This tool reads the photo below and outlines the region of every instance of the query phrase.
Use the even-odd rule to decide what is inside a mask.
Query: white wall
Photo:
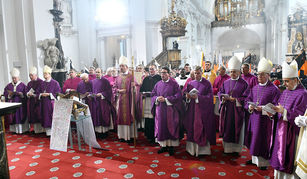
[[[45,1],[39,0],[33,0],[33,12],[34,18],[35,38],[35,42],[49,38],[54,38],[55,34],[54,33],[53,19],[52,21],[53,16],[49,12],[50,9],[53,9],[53,0],[43,0]],[[38,70],[41,78],[42,76],[42,69],[44,65],[44,63],[42,59],[38,59],[41,53],[39,49],[37,49]]]
[[[12,1],[1,0],[1,21],[2,21],[0,30],[1,42],[0,46],[1,50],[1,62],[3,66],[0,76],[3,76],[0,84],[3,88],[11,79],[9,72],[14,67],[18,68],[21,72],[20,77],[21,81],[27,83],[29,80],[28,75],[28,71],[29,67],[38,64],[37,58],[36,47],[36,41],[35,30],[34,8],[36,1],[32,0],[10,0]],[[38,9],[42,9],[41,7]]]

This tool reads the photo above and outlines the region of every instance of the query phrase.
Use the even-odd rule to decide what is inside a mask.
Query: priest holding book
[[[307,92],[305,88],[299,83],[298,74],[298,63],[294,60],[289,64],[283,61],[282,68],[282,76],[286,90],[282,94],[278,102],[278,104],[274,109],[278,114],[278,119],[276,127],[275,139],[273,144],[272,155],[270,161],[271,166],[275,169],[274,172],[274,178],[298,178],[294,172],[294,165],[296,149],[297,141],[299,133],[300,128],[295,123],[295,118],[300,115],[304,115],[307,105]]]
[[[220,135],[223,139],[224,153],[231,154],[237,157],[242,150],[244,140],[245,114],[244,106],[245,98],[249,95],[249,91],[248,83],[240,77],[241,61],[234,55],[229,61],[228,66],[230,73],[231,79],[226,80],[223,84],[218,94],[219,98],[221,102],[220,111]]]
[[[214,107],[213,102],[213,94],[211,82],[202,77],[202,68],[198,65],[195,70],[196,79],[192,81],[187,85],[186,94],[187,111],[185,117],[184,122],[184,126],[187,132],[187,136],[186,151],[191,155],[196,155],[194,156],[203,155],[210,155],[211,153],[210,145],[215,145],[216,141],[215,124],[215,120],[213,112]]]
[[[268,114],[265,109],[266,109],[267,104],[272,104],[277,105],[280,96],[280,92],[278,88],[274,84],[269,81],[270,74],[272,67],[272,61],[268,60],[263,57],[258,64],[258,84],[252,88],[250,93],[246,101],[249,102],[245,104],[245,108],[249,111],[250,115],[248,122],[245,139],[246,139],[246,144],[249,149],[252,156],[252,160],[247,161],[246,164],[254,164],[258,166],[261,170],[265,170],[270,165],[269,160],[272,140],[271,135],[275,132],[271,129],[274,124],[274,118],[270,118]]]
[[[22,107],[18,108],[14,114],[10,114],[6,116],[6,120],[8,120],[10,125],[10,131],[19,134],[29,131],[29,123],[27,119],[26,90],[26,85],[22,82],[20,80],[20,71],[14,67],[10,73],[12,78],[12,82],[7,85],[4,90],[5,101],[7,102],[22,103]]]

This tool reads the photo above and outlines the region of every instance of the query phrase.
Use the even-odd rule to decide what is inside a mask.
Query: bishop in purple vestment
[[[39,96],[39,88],[42,86],[43,80],[39,79],[37,75],[37,69],[36,67],[32,67],[30,70],[29,75],[31,81],[27,84],[27,95],[28,99],[27,104],[27,116],[30,124],[34,124],[34,132],[37,133],[41,132],[42,131],[37,130],[36,125],[38,124],[39,126],[42,119],[41,118],[41,113],[40,102],[38,98]]]
[[[215,120],[213,112],[214,105],[213,104],[213,98],[212,87],[210,82],[204,78],[202,78],[202,68],[198,65],[195,70],[196,79],[192,81],[187,85],[186,93],[187,111],[185,115],[184,126],[187,132],[187,141],[186,148],[187,152],[193,155],[210,155],[211,153],[210,145],[215,145],[216,141],[215,124]]]
[[[132,92],[133,86],[136,85],[135,80],[128,70],[128,60],[126,57],[122,56],[119,60],[120,68],[120,75],[116,78],[115,85],[117,96],[116,110],[117,112],[117,125],[118,137],[121,141],[132,142],[133,137],[137,137],[137,133],[136,129],[133,125],[134,118],[133,114],[135,109],[135,104],[132,103],[132,96],[133,98]]]
[[[50,67],[46,66],[44,68],[44,76],[45,80],[42,84],[40,88],[39,98],[41,102],[41,109],[42,119],[41,123],[43,128],[45,128],[45,129],[47,136],[51,135],[51,130],[53,113],[54,105],[54,100],[56,100],[57,94],[61,92],[61,89],[59,83],[53,79],[52,80],[51,74],[52,70]]]
[[[258,84],[258,80],[256,76],[251,74],[249,71],[250,69],[250,65],[246,63],[242,65],[242,73],[241,77],[248,83],[250,89],[251,89],[256,85]]]
[[[258,78],[259,84],[255,86],[251,91],[246,101],[245,107],[249,112],[250,114],[247,127],[245,139],[246,139],[246,144],[249,149],[252,156],[252,160],[248,161],[247,160],[247,164],[255,164],[263,170],[270,166],[269,162],[270,154],[271,149],[273,140],[271,136],[274,132],[273,129],[274,121],[274,117],[270,118],[266,111],[262,110],[265,105],[269,103],[277,105],[280,96],[280,92],[278,88],[273,83],[269,81],[270,73],[272,67],[271,62],[264,58],[262,58],[258,65]],[[248,102],[253,102],[249,104]]]
[[[244,136],[244,124],[245,120],[244,105],[245,98],[249,95],[249,88],[247,82],[240,77],[240,69],[241,63],[239,59],[235,56],[230,59],[228,64],[230,72],[231,79],[226,80],[223,84],[218,94],[219,98],[221,102],[220,111],[220,135],[223,139],[224,153],[232,153],[237,156],[241,151],[243,146]]]
[[[10,131],[13,132],[20,134],[29,131],[29,124],[27,119],[27,115],[26,94],[26,85],[22,82],[20,81],[19,76],[20,73],[18,69],[14,68],[11,70],[12,82],[7,85],[4,90],[5,101],[8,102],[22,103],[22,106],[16,110],[16,112],[12,114],[10,114],[6,116],[6,120],[8,120],[10,125]]]
[[[154,88],[152,92],[152,113],[155,117],[155,136],[157,140],[161,147],[158,153],[162,153],[168,151],[170,155],[174,155],[174,146],[179,146],[180,115],[179,112],[182,111],[182,94],[180,88],[178,84],[175,80],[170,79],[170,71],[168,67],[163,67],[162,69],[161,76],[162,80],[157,83]]]
[[[307,92],[305,88],[299,83],[298,78],[298,68],[295,59],[289,66],[285,61],[282,65],[282,75],[284,83],[286,90],[282,94],[279,100],[279,105],[275,107],[276,112],[278,112],[278,119],[276,127],[275,140],[273,145],[272,156],[270,160],[271,165],[275,170],[274,175],[276,178],[285,177],[294,177],[294,173],[293,175],[295,156],[296,148],[296,144],[300,128],[296,125],[294,121],[296,117],[300,115],[304,115],[305,111],[307,107]]]

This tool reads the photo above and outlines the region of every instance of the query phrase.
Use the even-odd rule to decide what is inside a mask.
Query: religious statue
[[[53,39],[48,39],[42,40],[37,42],[37,47],[41,49],[42,52],[41,53],[40,58],[44,60],[44,65],[46,65],[53,69],[56,69],[56,66],[59,60],[59,56],[60,52],[58,48],[55,46],[57,39],[58,38],[51,38]]]
[[[57,38],[52,38],[54,39],[50,39],[48,43],[48,47],[46,51],[46,55],[52,63],[51,69],[56,69],[56,66],[59,60],[59,56],[60,52],[58,48],[54,45],[56,45]]]
[[[302,33],[301,32],[297,32],[296,37],[297,42],[295,46],[295,50],[297,54],[300,54],[302,51],[304,47],[302,40],[303,40],[302,35]]]
[[[173,42],[173,49],[174,49],[178,50],[178,46],[179,46],[176,40]]]
[[[98,62],[97,64],[96,58],[94,58],[93,65],[94,68],[95,66],[95,69],[99,67]]]

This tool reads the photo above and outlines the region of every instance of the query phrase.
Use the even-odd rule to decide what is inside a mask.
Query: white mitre
[[[45,65],[43,69],[43,73],[47,73],[51,74],[52,72],[52,70],[49,66]]]
[[[298,65],[296,61],[294,59],[289,65],[285,60],[282,64],[282,78],[298,78]]]
[[[34,75],[32,74],[36,75],[37,73],[37,68],[35,67],[31,67],[29,70],[29,74],[31,74]]]
[[[20,72],[17,68],[13,68],[10,73],[12,77],[19,77],[20,73]]]
[[[270,73],[272,69],[273,65],[271,61],[263,57],[262,57],[259,62],[258,65],[258,72],[261,72]]]
[[[235,56],[234,56],[229,60],[228,65],[228,69],[231,70],[239,70],[240,72],[241,68],[241,61]]]
[[[122,55],[119,59],[119,65],[127,65],[128,67],[128,61],[127,57],[123,56]]]

